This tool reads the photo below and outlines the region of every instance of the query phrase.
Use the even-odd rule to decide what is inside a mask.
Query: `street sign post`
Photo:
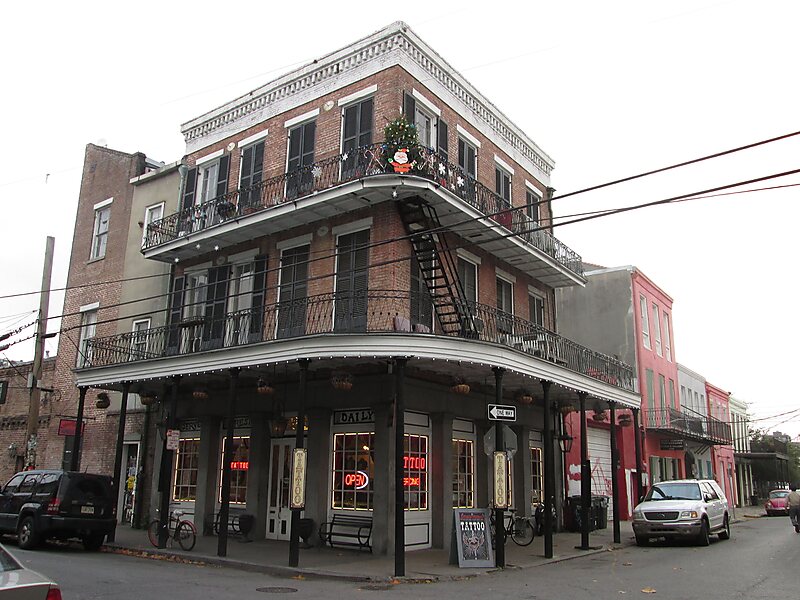
[[[516,407],[512,405],[508,405],[488,404],[487,408],[489,420],[497,421],[512,422],[516,422]]]

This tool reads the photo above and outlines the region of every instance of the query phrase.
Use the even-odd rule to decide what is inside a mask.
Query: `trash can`
[[[751,506],[756,506],[759,504],[758,497],[756,494],[750,496],[750,500]]]
[[[592,517],[595,523],[595,527],[598,529],[603,529],[607,528],[608,518],[608,510],[609,498],[606,496],[598,496],[592,496]]]
[[[577,532],[581,531],[582,526],[581,503],[581,495],[575,495],[567,498],[565,514],[564,513],[565,525],[567,531]],[[597,526],[595,514],[596,512],[594,503],[590,503],[589,512],[589,530],[593,531]]]

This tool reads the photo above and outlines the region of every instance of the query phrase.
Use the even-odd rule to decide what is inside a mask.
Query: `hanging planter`
[[[353,386],[353,378],[351,374],[344,372],[334,372],[331,377],[331,383],[334,388],[338,390],[346,391],[350,391]]]
[[[270,384],[270,383],[262,378],[259,378],[257,382],[257,390],[258,394],[263,395],[270,395],[274,392],[274,388]]]
[[[618,419],[618,425],[622,426],[623,427],[628,427],[632,425],[632,418],[630,414],[625,413],[625,414],[620,415]]]
[[[605,411],[599,410],[595,410],[592,416],[592,419],[597,422],[602,422],[606,421],[607,417]]]
[[[454,381],[450,388],[454,393],[462,395],[467,395],[470,391],[470,387],[463,378],[459,377],[454,380]]]
[[[140,401],[143,406],[151,406],[157,402],[157,397],[155,393],[151,391],[143,391],[139,393]]]
[[[198,389],[193,391],[193,398],[196,400],[205,400],[209,398],[209,395],[206,389]]]
[[[515,399],[519,404],[526,405],[530,405],[534,402],[534,398],[533,393],[529,390],[524,388],[517,391],[515,395]]]
[[[576,410],[574,406],[571,404],[564,404],[566,405],[562,405],[559,409],[562,415],[567,415]]]
[[[100,392],[97,397],[96,404],[97,409],[107,409],[110,405],[110,399],[109,395],[105,392]]]

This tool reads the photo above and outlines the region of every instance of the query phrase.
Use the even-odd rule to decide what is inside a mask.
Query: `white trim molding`
[[[476,265],[481,265],[481,258],[474,254],[468,251],[461,248],[456,249],[457,256],[458,256]]]
[[[320,113],[320,109],[317,108],[297,116],[288,120],[284,122],[284,127],[288,129],[294,126],[313,119],[317,117]]]
[[[494,154],[494,162],[505,170],[511,175],[514,176],[514,169],[500,157],[496,154]]]
[[[237,143],[237,148],[243,148],[250,145],[262,140],[268,136],[269,129],[265,129],[262,131],[254,134],[248,137],[241,140]]]
[[[456,127],[458,135],[462,137],[477,148],[481,148],[481,143],[479,139],[474,136],[459,124],[457,124]]]
[[[501,269],[496,267],[495,270],[496,276],[512,284],[516,284],[516,277],[513,275]]]
[[[529,181],[526,178],[525,183],[526,187],[531,191],[535,193],[541,197],[542,195],[542,191]]]
[[[368,217],[363,219],[356,221],[339,225],[332,228],[332,234],[336,237],[341,235],[345,235],[370,228],[373,222],[373,217]]]
[[[366,97],[372,95],[376,92],[378,88],[377,84],[375,84],[356,92],[355,92],[341,98],[337,101],[337,105],[341,107]]]
[[[200,166],[206,163],[208,163],[223,156],[224,152],[223,150],[219,150],[198,158],[194,161],[196,166]]]
[[[288,239],[280,241],[276,243],[276,250],[280,251],[306,245],[311,243],[313,235],[312,233],[308,233],[303,235]]]
[[[79,312],[84,313],[82,312],[87,312],[99,309],[100,305],[99,301],[97,302],[96,302],[85,305],[80,306],[79,311]]]
[[[113,200],[113,196],[103,201],[94,204],[93,209],[96,211],[107,206],[112,204]]]
[[[441,117],[441,110],[431,101],[416,89],[414,88],[412,91],[412,96],[424,106],[428,110],[435,114],[437,117]]]

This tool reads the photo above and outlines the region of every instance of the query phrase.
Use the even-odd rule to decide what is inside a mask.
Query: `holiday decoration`
[[[394,172],[406,174],[417,168],[421,164],[417,138],[417,130],[415,125],[409,123],[404,116],[400,116],[387,124],[384,129],[385,141],[385,154],[387,162],[393,167]]]

